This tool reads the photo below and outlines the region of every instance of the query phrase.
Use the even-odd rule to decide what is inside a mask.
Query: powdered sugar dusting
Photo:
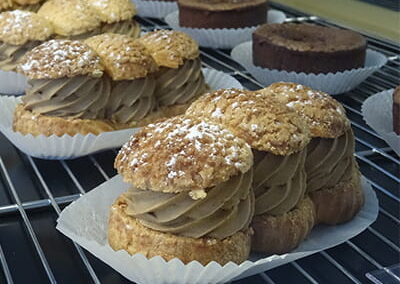
[[[63,40],[50,40],[35,48],[26,54],[19,68],[22,73],[29,77],[41,79],[66,77],[70,77],[78,75],[90,74],[94,76],[101,76],[103,68],[100,63],[100,58],[87,46],[79,41]]]
[[[227,170],[235,172],[245,172],[249,169],[251,162],[251,151],[250,146],[240,139],[235,136],[228,130],[218,125],[204,121],[191,118],[179,117],[155,124],[151,124],[145,128],[131,139],[132,140],[123,146],[119,154],[121,161],[130,160],[129,166],[133,173],[140,172],[146,172],[149,176],[153,170],[161,174],[161,180],[164,180],[165,185],[169,184],[168,180],[192,179],[194,175],[199,175],[204,179],[206,174],[220,174],[219,171],[223,172]],[[154,150],[154,145],[164,145],[157,150]],[[153,134],[148,137],[148,133]]]
[[[48,22],[36,14],[31,12],[18,10],[13,10],[15,11],[5,12],[0,14],[0,40],[8,43],[18,45],[23,44],[30,40],[44,40],[48,38],[53,32],[51,27]]]

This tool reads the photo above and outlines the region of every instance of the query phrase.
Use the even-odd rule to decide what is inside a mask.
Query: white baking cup
[[[15,72],[9,71],[4,71],[0,70],[0,94],[3,95],[19,95],[24,93],[27,84],[27,80],[26,77],[21,74]]]
[[[168,262],[158,256],[148,259],[142,254],[129,255],[126,251],[115,251],[108,245],[107,238],[108,218],[111,205],[120,194],[128,190],[130,186],[122,181],[122,177],[118,175],[78,199],[63,210],[58,220],[57,229],[130,280],[139,283],[159,284],[166,283],[180,284],[187,283],[224,283],[236,279],[247,277],[262,272],[342,243],[360,233],[376,220],[379,207],[375,193],[363,177],[362,185],[365,196],[365,204],[359,213],[352,221],[336,226],[318,226],[314,228],[310,236],[295,250],[290,253],[265,257],[258,255],[252,255],[250,259],[239,265],[231,262],[223,266],[213,261],[206,266],[201,265],[198,261],[193,261],[186,265],[176,258]]]
[[[363,81],[372,74],[386,64],[387,60],[386,56],[378,52],[368,49],[366,56],[365,67],[335,73],[319,74],[311,74],[282,71],[259,67],[253,64],[252,43],[253,42],[249,41],[236,46],[231,52],[232,58],[242,65],[254,77],[261,83],[266,86],[267,86],[273,83],[282,81],[299,83],[310,87],[319,90],[326,92],[332,95],[346,92],[351,90],[358,86]]]
[[[21,98],[4,96],[0,96],[0,131],[20,150],[28,155],[39,158],[48,159],[70,159],[79,157],[94,153],[102,150],[119,147],[123,145],[137,129],[134,128],[102,133],[98,135],[91,134],[87,135],[78,134],[74,136],[66,135],[60,137],[53,135],[49,137],[42,135],[36,136],[30,135],[23,135],[18,132],[14,132],[12,128],[13,115],[16,106],[21,102]],[[222,72],[206,68],[202,68],[206,82],[212,91],[223,88],[237,88],[242,89],[242,85],[234,78]]]
[[[136,7],[138,12],[138,15],[143,17],[147,17],[163,19],[166,16],[172,12],[178,10],[178,7],[176,2],[161,1],[154,1],[136,0],[132,0]]]
[[[251,40],[253,31],[257,28],[257,26],[244,28],[235,29],[231,28],[217,29],[191,28],[181,27],[179,24],[179,11],[176,11],[166,16],[165,20],[169,26],[176,30],[184,32],[188,34],[198,41],[199,45],[203,47],[220,48],[224,48],[228,49],[232,48],[241,43],[246,41]],[[280,11],[274,10],[269,10],[267,18],[269,23],[281,23],[285,21],[286,17],[284,13]]]
[[[400,157],[400,136],[395,133],[393,129],[393,114],[392,110],[393,102],[393,96],[394,89],[390,89],[376,94],[367,98],[364,102],[362,106],[362,111],[363,117],[367,124],[378,133],[395,152]]]

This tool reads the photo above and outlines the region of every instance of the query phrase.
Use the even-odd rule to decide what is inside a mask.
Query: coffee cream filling
[[[29,86],[26,91],[26,95],[22,97],[25,107],[35,113],[50,116],[89,119],[100,119],[105,118],[105,108],[106,104],[109,99],[111,91],[111,82],[108,77],[94,78],[87,76],[78,76],[71,78],[49,79],[41,79],[29,80]]]
[[[40,44],[40,41],[29,41],[26,43],[22,45],[14,45],[6,43],[0,41],[0,69],[4,71],[16,71],[16,67],[20,62],[24,54],[28,51],[32,49],[36,46]]]
[[[325,188],[329,188],[334,186],[341,182],[346,182],[351,180],[353,169],[355,166],[355,160],[353,156],[354,150],[354,135],[351,129],[349,129],[341,136],[335,139],[317,138],[312,139],[307,148],[306,170],[307,174],[307,191],[310,192]]]
[[[132,20],[127,20],[109,24],[104,24],[101,29],[101,33],[112,33],[121,34],[129,36],[133,38],[138,38],[140,34],[141,30],[140,26],[135,20],[131,19]]]
[[[146,190],[140,190],[132,187],[125,195],[128,200],[127,214],[137,219],[145,226],[154,230],[182,236],[195,238],[208,237],[218,239],[223,239],[230,236],[244,229],[248,228],[254,213],[254,196],[251,189],[252,181],[252,170],[246,173],[238,175],[225,182],[218,185],[207,190],[207,196],[203,199],[194,200],[189,196],[188,192],[177,193],[179,194],[157,192]]]
[[[177,104],[186,104],[205,92],[207,88],[201,68],[201,62],[199,58],[192,60],[186,60],[184,64],[177,69],[162,67],[158,73],[157,78],[157,87],[156,96],[160,106],[167,106]]]
[[[56,36],[59,38],[67,38],[73,40],[81,40],[86,39],[93,36],[105,33],[111,33],[122,34],[127,35],[133,38],[138,38],[140,34],[141,30],[140,25],[133,19],[127,20],[108,24],[103,24],[99,27],[91,31],[82,34],[70,36]]]
[[[114,121],[121,123],[126,123],[142,119],[155,109],[156,105],[156,101],[154,95],[156,84],[155,79],[151,76],[145,77],[147,78],[132,80],[113,81],[111,96],[106,107],[106,117]]]
[[[278,156],[270,153],[259,151],[254,152],[255,161],[254,166],[254,177],[253,186],[256,200],[255,205],[255,215],[267,214],[270,215],[281,215],[293,209],[304,196],[306,189],[306,176],[304,166],[306,155],[306,150],[287,156]]]

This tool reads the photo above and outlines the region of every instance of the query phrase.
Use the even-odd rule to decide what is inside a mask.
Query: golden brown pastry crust
[[[104,68],[101,63],[100,57],[88,46],[82,42],[78,41],[64,40],[50,40],[34,48],[25,54],[17,68],[18,72],[19,72],[31,79],[56,79],[64,77],[73,77],[81,75],[88,75],[92,77],[102,77]]]
[[[144,46],[138,41],[126,35],[108,33],[95,36],[85,40],[85,43],[89,45],[93,50],[95,50],[102,60],[106,69],[107,73],[111,76],[113,80],[132,80],[145,77],[149,74],[154,72],[158,69],[156,63]]]
[[[67,37],[82,34],[93,30],[100,26],[101,22],[99,17],[94,9],[90,7],[85,0],[49,0],[42,5],[38,12],[38,14],[46,18],[52,24],[56,34]]]
[[[350,221],[361,209],[364,204],[364,196],[361,185],[360,174],[357,168],[354,168],[352,180],[347,182],[342,182],[331,188],[323,189],[312,192],[310,196],[315,205],[317,223],[320,223],[330,225],[334,225]]]
[[[178,236],[149,229],[142,225],[134,218],[128,216],[125,211],[127,205],[122,196],[120,196],[113,205],[110,212],[108,232],[108,240],[111,247],[115,250],[125,250],[132,255],[140,252],[148,258],[156,256],[160,256],[168,261],[174,258],[178,258],[185,264],[191,261],[196,260],[205,265],[211,261],[215,261],[223,265],[231,261],[239,264],[248,258],[250,250],[251,230],[236,233],[232,236],[221,240],[206,238],[197,239]]]
[[[188,35],[180,31],[168,30],[157,30],[146,34],[139,38],[139,41],[148,49],[158,65],[171,68],[177,68],[184,63],[185,60],[189,60],[196,59],[199,55],[199,48],[197,42]]]
[[[36,4],[42,1],[43,0],[14,0],[12,1],[19,5],[26,6],[24,5],[29,5]]]
[[[284,254],[296,248],[309,234],[315,224],[315,210],[314,205],[310,198],[307,197],[298,203],[296,208],[280,216],[272,216],[267,214],[255,216],[251,225],[254,231],[254,234],[252,240],[252,251],[261,252],[268,255],[277,254]]]
[[[135,6],[131,0],[87,0],[88,3],[97,13],[102,22],[109,23],[113,23],[130,19],[136,14],[136,10]]]
[[[0,11],[7,10],[11,8],[12,6],[13,8],[13,2],[10,0],[0,0]]]
[[[344,134],[344,132],[350,128],[350,122],[346,116],[343,106],[329,95],[323,92],[314,90],[306,86],[294,83],[282,82],[277,82],[257,92],[259,92],[267,96],[272,96],[279,100],[297,112],[307,123],[309,125],[312,137],[335,138]]]
[[[52,35],[53,31],[52,27],[48,21],[42,17],[32,12],[17,10],[8,12],[4,12],[0,14],[0,41],[10,44],[15,45],[22,45],[29,41],[44,41]]]
[[[21,104],[16,107],[13,122],[13,130],[21,133],[24,135],[31,134],[34,136],[42,135],[49,136],[53,135],[60,136],[66,134],[72,136],[77,134],[81,134],[85,135],[90,133],[97,135],[103,132],[118,130],[123,129],[143,126],[158,120],[164,116],[164,112],[154,112],[150,114],[144,119],[140,121],[135,121],[128,124],[121,124],[113,122],[100,120],[76,119],[77,118],[69,119],[35,114],[28,110]]]
[[[155,124],[151,124],[143,128],[130,139],[121,149],[115,161],[115,167],[123,177],[125,181],[140,189],[172,193],[183,192],[195,192],[203,190],[225,181],[238,174],[247,172],[253,164],[253,156],[249,145],[229,131],[220,126],[198,118],[179,116]]]
[[[250,91],[235,89],[222,89],[204,95],[194,102],[187,111],[186,115],[197,117],[205,117],[228,128],[236,135],[240,137],[250,144],[253,149],[270,152],[277,155],[288,155],[301,150],[309,143],[310,139],[308,127],[298,114],[279,102],[273,98],[263,96]]]

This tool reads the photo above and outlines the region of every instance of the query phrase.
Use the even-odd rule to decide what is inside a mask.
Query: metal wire
[[[362,122],[362,115],[358,107],[367,97],[377,92],[396,86],[399,82],[399,73],[400,62],[398,54],[399,48],[389,43],[368,36],[369,48],[383,53],[389,57],[389,63],[364,82],[355,90],[337,98],[346,98],[342,102],[349,115],[358,118],[352,121],[352,127],[364,135],[356,137],[356,142],[363,150],[355,153],[357,159],[367,167],[376,171],[384,177],[399,185],[400,178],[375,161],[380,160],[389,165],[398,167],[400,163],[399,157],[393,155],[391,149],[385,146],[381,147],[384,143],[380,136]],[[30,157],[26,157],[47,197],[22,203],[4,164],[0,157],[0,167],[7,183],[7,188],[15,200],[14,204],[0,206],[0,215],[18,213],[21,217],[50,282],[55,283],[55,278],[28,217],[29,212],[34,209],[51,207],[58,215],[60,211],[60,206],[71,202],[87,193],[78,178],[66,161],[60,161],[60,165],[80,193],[58,197],[54,197],[35,161]],[[205,61],[202,65],[211,68],[223,68],[226,73],[233,75],[245,82],[253,84],[257,88],[265,87],[254,79],[247,71],[237,68],[238,64],[224,51],[218,50],[201,49],[201,55]],[[362,283],[363,279],[353,275],[339,259],[335,259],[329,252],[321,251],[320,255],[350,280],[355,283]],[[290,22],[311,22],[329,26],[334,25],[314,16],[305,15],[291,9],[287,9],[288,14],[294,16],[286,20]],[[400,204],[400,198],[394,193],[381,181],[367,177],[373,188],[397,204]],[[350,240],[343,244],[349,248],[378,269],[384,268],[371,254],[366,252]],[[380,230],[370,227],[367,231],[380,240],[383,244],[397,253],[400,252],[399,246],[392,241]],[[84,265],[95,283],[100,283],[99,278],[80,247],[75,244],[74,245]],[[310,283],[318,283],[313,274],[296,261],[289,264],[295,269]],[[3,250],[0,244],[0,261],[7,283],[14,283]],[[378,214],[398,226],[400,222],[399,217],[389,209],[381,207]],[[106,181],[111,178],[94,155],[89,155],[88,159]],[[140,21],[147,25],[144,30],[151,30],[155,28],[169,28],[165,25],[158,23],[150,19],[141,18]],[[266,283],[274,283],[268,272],[259,275]]]
[[[25,210],[22,205],[17,192],[11,180],[2,158],[0,156],[0,165],[3,175],[4,175],[8,185],[8,187],[18,207],[18,209],[25,225],[29,233],[29,235],[35,247],[37,253],[39,257],[47,275],[50,282],[52,283],[56,283],[56,280],[43,251],[31,224]]]

